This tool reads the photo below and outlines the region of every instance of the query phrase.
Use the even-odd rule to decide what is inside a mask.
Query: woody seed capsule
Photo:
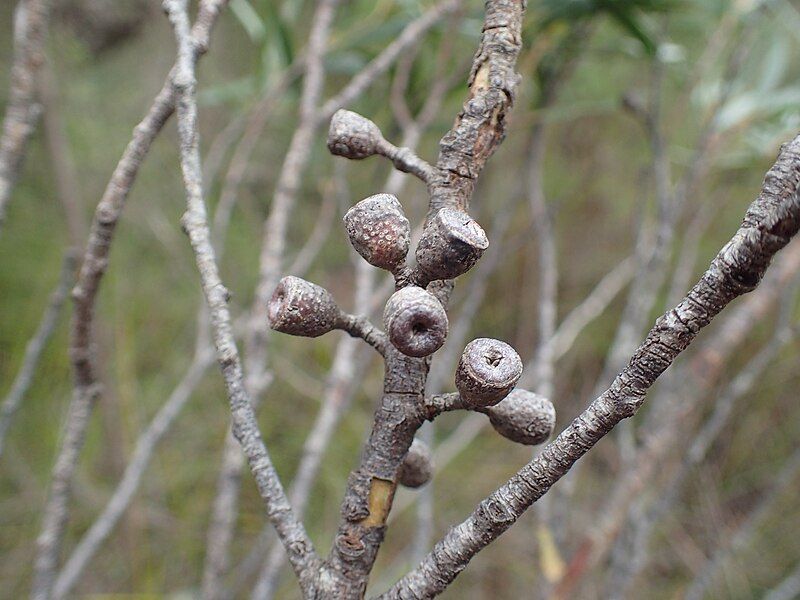
[[[410,224],[404,214],[400,203],[395,196],[388,194],[377,194],[362,200],[348,210],[343,219],[351,243],[358,253],[371,265],[394,272],[404,264],[410,242]]]
[[[483,229],[465,212],[450,208],[443,208],[427,223],[416,250],[416,257],[419,269],[428,280],[452,279],[468,271],[477,261],[488,247],[489,241]]]
[[[512,390],[522,374],[522,362],[516,351],[505,342],[488,338],[479,338],[467,344],[463,352],[456,372],[455,383],[461,397],[467,405],[476,408],[484,408],[497,404]]]
[[[342,314],[332,296],[326,289],[298,277],[286,276],[280,280],[268,304],[268,316],[270,327],[274,330],[296,336],[317,337],[330,331],[336,327]]]
[[[556,411],[551,401],[539,395],[529,391],[520,389],[515,389],[504,399],[496,405],[491,407],[486,411],[492,425],[496,431],[505,437],[515,442],[526,445],[537,445],[547,440],[553,432],[556,420]]]
[[[416,286],[408,286],[397,291],[389,298],[384,311],[384,325],[391,343],[403,354],[413,357],[422,357],[430,355],[441,347],[446,339],[448,331],[448,318],[442,305],[432,294]]]
[[[357,160],[366,158],[375,154],[379,142],[383,140],[383,136],[375,123],[368,119],[352,111],[341,109],[332,116],[327,141],[327,145],[330,152],[335,155]]]
[[[433,472],[433,463],[430,449],[427,444],[415,438],[400,468],[398,476],[398,480],[401,485],[411,488],[418,488],[424,485],[431,479]]]

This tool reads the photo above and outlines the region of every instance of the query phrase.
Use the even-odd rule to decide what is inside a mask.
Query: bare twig
[[[800,269],[800,243],[795,241],[777,259],[756,291],[724,316],[714,332],[706,339],[690,363],[690,368],[678,368],[667,375],[667,379],[677,378],[681,386],[669,388],[669,393],[658,394],[648,416],[653,426],[643,428],[641,449],[637,452],[637,460],[616,483],[606,502],[598,512],[599,516],[586,540],[579,544],[565,577],[560,584],[561,593],[567,593],[578,580],[604,557],[611,547],[631,505],[650,480],[677,439],[688,426],[686,421],[698,405],[680,402],[686,397],[702,396],[710,390],[718,378],[727,359],[744,343],[749,332],[776,302],[780,292]]]
[[[28,140],[32,134],[41,110],[36,102],[37,84],[37,73],[44,60],[44,42],[50,5],[50,0],[19,0],[14,13],[13,52],[9,98],[0,136],[0,229],[4,222],[9,198],[22,166]]]
[[[247,379],[245,383],[249,395],[257,407],[264,391],[267,362],[267,338],[268,330],[267,307],[269,298],[276,286],[282,263],[287,227],[299,189],[301,175],[309,159],[317,109],[324,82],[323,59],[337,0],[319,0],[312,22],[305,60],[305,76],[301,93],[299,122],[294,132],[277,182],[269,215],[265,223],[260,259],[259,278],[251,311],[251,323],[245,341]],[[243,463],[241,455],[229,433],[226,440],[215,501],[208,533],[207,553],[203,577],[203,593],[205,598],[217,598],[221,592],[221,578],[228,569],[230,548],[238,505],[239,484]],[[246,167],[247,152],[242,161]]]
[[[29,388],[42,353],[55,328],[70,285],[73,281],[76,259],[72,254],[68,253],[63,260],[58,282],[50,297],[42,318],[36,332],[27,344],[22,364],[7,395],[4,399],[0,411],[0,457],[2,454],[6,435],[14,415],[19,408],[25,395]]]
[[[94,308],[99,287],[108,264],[108,257],[116,226],[141,165],[153,141],[175,108],[175,95],[171,73],[143,120],[138,124],[131,139],[114,171],[96,211],[78,280],[72,294],[75,305],[70,334],[70,355],[74,372],[74,388],[51,481],[49,496],[44,509],[40,536],[38,540],[32,597],[44,600],[49,597],[55,575],[59,551],[67,521],[70,486],[93,407],[100,394],[100,385],[97,377],[92,339]],[[207,50],[212,27],[227,0],[205,0],[201,5],[192,34],[195,41],[191,60],[195,61]]]
[[[65,598],[72,590],[89,562],[112,531],[128,507],[136,492],[156,446],[164,436],[186,404],[208,368],[214,362],[215,356],[213,348],[209,347],[195,357],[182,379],[139,438],[135,448],[121,480],[103,511],[82,538],[59,573],[53,589],[53,597],[57,599]]]
[[[314,587],[318,561],[311,541],[300,522],[296,520],[276,473],[259,431],[254,410],[244,384],[244,378],[227,306],[228,292],[220,278],[212,245],[203,197],[195,96],[194,55],[194,41],[190,32],[185,0],[165,0],[163,4],[169,15],[178,42],[178,58],[173,82],[177,95],[178,130],[181,142],[181,165],[187,198],[187,209],[182,219],[182,225],[188,236],[195,255],[204,295],[210,311],[213,339],[231,407],[233,434],[240,443],[249,463],[268,515],[285,547],[302,589],[308,592]]]

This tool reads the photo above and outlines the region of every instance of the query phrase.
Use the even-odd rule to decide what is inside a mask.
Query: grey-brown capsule
[[[556,411],[551,401],[539,395],[529,391],[515,388],[504,400],[486,411],[492,425],[496,431],[505,437],[515,442],[526,445],[537,445],[543,443],[552,435],[556,421]]]
[[[268,316],[271,328],[280,332],[298,336],[317,337],[334,329],[339,322],[342,313],[331,295],[326,289],[298,277],[286,276],[280,280],[269,302],[268,309]]]
[[[327,145],[330,152],[335,155],[357,160],[366,158],[375,154],[379,143],[384,138],[376,124],[370,120],[352,111],[341,109],[332,116],[327,141]]]
[[[484,408],[497,404],[512,390],[522,374],[522,362],[516,351],[507,343],[489,338],[478,338],[467,344],[462,354],[455,376],[455,384],[462,398],[467,405],[477,408]]]
[[[439,300],[427,291],[415,286],[408,286],[397,291],[389,298],[384,311],[384,323],[387,334],[391,342],[399,351],[408,356],[417,357],[428,356],[440,348],[446,339],[449,325],[447,315]]]
[[[433,467],[432,454],[427,444],[415,438],[400,468],[398,476],[398,480],[401,485],[411,488],[418,488],[424,485],[432,478],[433,472]]]
[[[402,206],[395,196],[388,194],[377,194],[362,200],[348,210],[343,219],[351,243],[358,253],[371,265],[394,272],[404,264],[410,242],[410,224],[403,212]]]
[[[488,247],[489,241],[483,229],[465,212],[450,208],[443,208],[427,223],[416,250],[416,257],[419,269],[428,280],[452,279],[468,271],[477,261]]]

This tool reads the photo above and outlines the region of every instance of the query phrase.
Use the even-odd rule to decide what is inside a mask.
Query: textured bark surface
[[[532,461],[500,488],[483,501],[468,519],[451,530],[422,562],[382,597],[389,598],[426,598],[440,593],[463,570],[474,555],[505,531],[588,451],[620,421],[635,414],[644,401],[648,389],[711,320],[735,298],[755,288],[775,253],[785,246],[800,226],[800,135],[791,142],[783,146],[776,162],[767,174],[760,195],[750,206],[739,229],[731,240],[718,254],[700,280],[677,306],[660,317],[621,373],[615,379],[610,388],[601,395]]]

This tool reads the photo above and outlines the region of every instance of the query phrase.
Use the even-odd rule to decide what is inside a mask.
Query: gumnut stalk
[[[395,273],[404,266],[410,243],[410,224],[403,212],[402,206],[395,196],[388,194],[377,194],[362,200],[348,210],[343,219],[351,243],[355,249],[369,264]]]
[[[332,116],[327,141],[327,145],[330,152],[335,155],[357,160],[366,158],[377,153],[378,146],[384,140],[380,130],[374,122],[352,111],[341,109]]]
[[[551,401],[544,397],[529,391],[515,388],[504,400],[486,411],[492,425],[497,432],[514,442],[526,445],[538,445],[547,440],[553,433],[556,421],[556,411]]]
[[[308,337],[317,337],[330,331],[341,324],[342,312],[331,295],[326,289],[298,277],[286,276],[280,280],[268,304],[268,316],[270,327],[274,330],[292,335]]]
[[[462,354],[455,376],[455,383],[463,401],[472,408],[486,408],[498,403],[510,393],[522,374],[522,362],[516,351],[505,342],[488,338],[478,338],[467,344]]]
[[[426,280],[430,281],[454,278],[468,271],[479,259],[489,244],[488,238],[479,224],[463,211],[450,208],[442,208],[436,214],[426,225],[416,250],[416,257],[419,271]]]
[[[390,341],[401,353],[413,357],[422,357],[430,355],[441,347],[445,341],[448,333],[448,318],[443,306],[437,298],[420,287],[408,286],[397,291],[389,299],[384,310],[384,325]]]
[[[400,468],[398,479],[399,483],[404,486],[410,488],[418,488],[426,484],[432,478],[433,472],[433,463],[431,451],[427,444],[415,438]]]

